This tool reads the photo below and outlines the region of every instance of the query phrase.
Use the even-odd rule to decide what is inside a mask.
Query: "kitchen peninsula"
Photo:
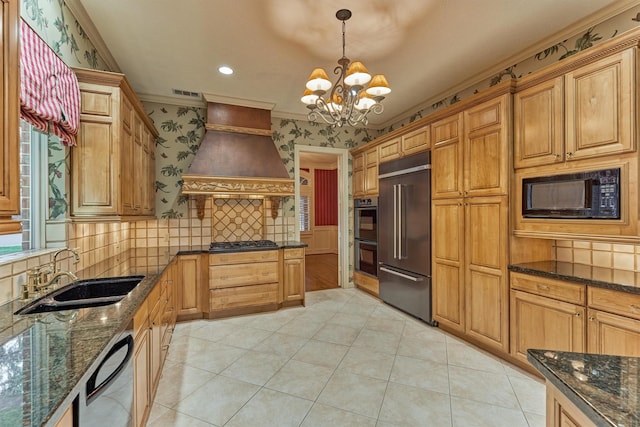
[[[0,409],[0,425],[54,426],[69,407],[78,405],[77,398],[89,375],[95,369],[108,350],[107,346],[113,337],[124,331],[133,319],[135,329],[143,307],[151,344],[157,326],[162,325],[158,330],[163,332],[158,341],[158,355],[150,354],[149,361],[158,360],[149,375],[159,373],[178,312],[177,308],[181,299],[180,260],[185,257],[208,257],[209,247],[135,248],[77,272],[78,279],[110,277],[128,275],[145,275],[144,279],[119,303],[105,306],[27,315],[14,315],[16,311],[26,305],[25,301],[15,300],[0,306],[0,344],[3,356],[0,362],[0,369],[12,373],[0,381],[0,399],[4,404]],[[294,276],[301,293],[295,303],[302,304],[304,300],[304,256],[301,263],[287,254],[304,254],[304,245],[297,242],[278,242],[272,250],[276,255],[278,269],[276,278],[276,301],[283,301],[285,289],[282,287],[290,275],[286,260],[295,260],[293,271],[302,272],[302,282],[299,275]],[[134,414],[136,420],[146,419],[154,393],[153,387],[145,403],[134,403],[143,412]],[[152,316],[156,305],[165,309],[159,311],[161,321],[154,323]],[[289,300],[288,304],[275,304],[272,309],[295,304]],[[138,379],[139,375],[134,364],[134,378]],[[208,280],[198,285],[208,288]],[[154,380],[150,377],[150,384],[154,387]],[[149,345],[151,352],[157,347]]]

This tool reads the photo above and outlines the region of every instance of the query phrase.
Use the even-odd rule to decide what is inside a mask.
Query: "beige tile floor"
[[[542,382],[496,358],[396,310],[357,290],[334,289],[308,293],[306,308],[293,308],[271,313],[220,320],[201,320],[177,324],[149,420],[148,426],[262,426],[335,426],[528,427],[544,427],[544,386]]]

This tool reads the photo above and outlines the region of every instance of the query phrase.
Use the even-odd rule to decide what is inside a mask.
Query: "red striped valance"
[[[337,169],[330,170],[314,169],[314,217],[316,226],[329,226],[338,224],[338,180]]]
[[[21,110],[21,117],[43,132],[50,132],[60,137],[64,145],[76,145],[75,136],[78,132],[79,120],[80,93],[77,79],[74,73],[28,25],[21,19],[20,68],[21,88],[20,92]]]

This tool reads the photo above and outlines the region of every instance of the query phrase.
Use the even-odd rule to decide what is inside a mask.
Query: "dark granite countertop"
[[[593,286],[611,289],[624,292],[640,294],[640,273],[631,271],[572,263],[555,261],[542,261],[535,262],[509,265],[509,270],[511,271],[555,279],[566,280]]]
[[[178,251],[170,248],[134,249],[76,273],[79,279],[131,275],[145,275],[143,281],[119,303],[106,306],[29,315],[13,315],[15,311],[25,305],[23,301],[15,300],[0,306],[0,372],[4,373],[0,378],[0,425],[42,426],[49,421],[58,408],[66,408],[72,401],[89,371],[113,337],[123,331],[133,316],[136,309],[155,285],[160,274]]]
[[[0,426],[15,425],[38,427],[47,424],[58,409],[64,409],[70,404],[92,368],[113,337],[122,332],[130,321],[137,308],[155,285],[160,274],[176,255],[208,253],[209,245],[201,246],[151,248],[132,249],[75,273],[81,279],[134,275],[144,275],[142,282],[119,303],[106,306],[27,315],[13,315],[28,302],[16,300],[0,305],[0,374],[0,387]],[[293,241],[277,242],[278,249],[305,247],[304,243]]]
[[[612,427],[640,427],[640,358],[543,350],[528,350],[528,359],[537,370],[583,412],[597,426]]]

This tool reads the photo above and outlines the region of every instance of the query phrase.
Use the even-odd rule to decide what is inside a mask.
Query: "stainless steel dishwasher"
[[[133,322],[131,321],[125,331],[113,338],[103,354],[101,361],[95,369],[82,388],[79,405],[79,425],[95,427],[126,427],[133,426],[133,406],[134,402],[133,373],[133,364],[134,342],[132,332]]]

